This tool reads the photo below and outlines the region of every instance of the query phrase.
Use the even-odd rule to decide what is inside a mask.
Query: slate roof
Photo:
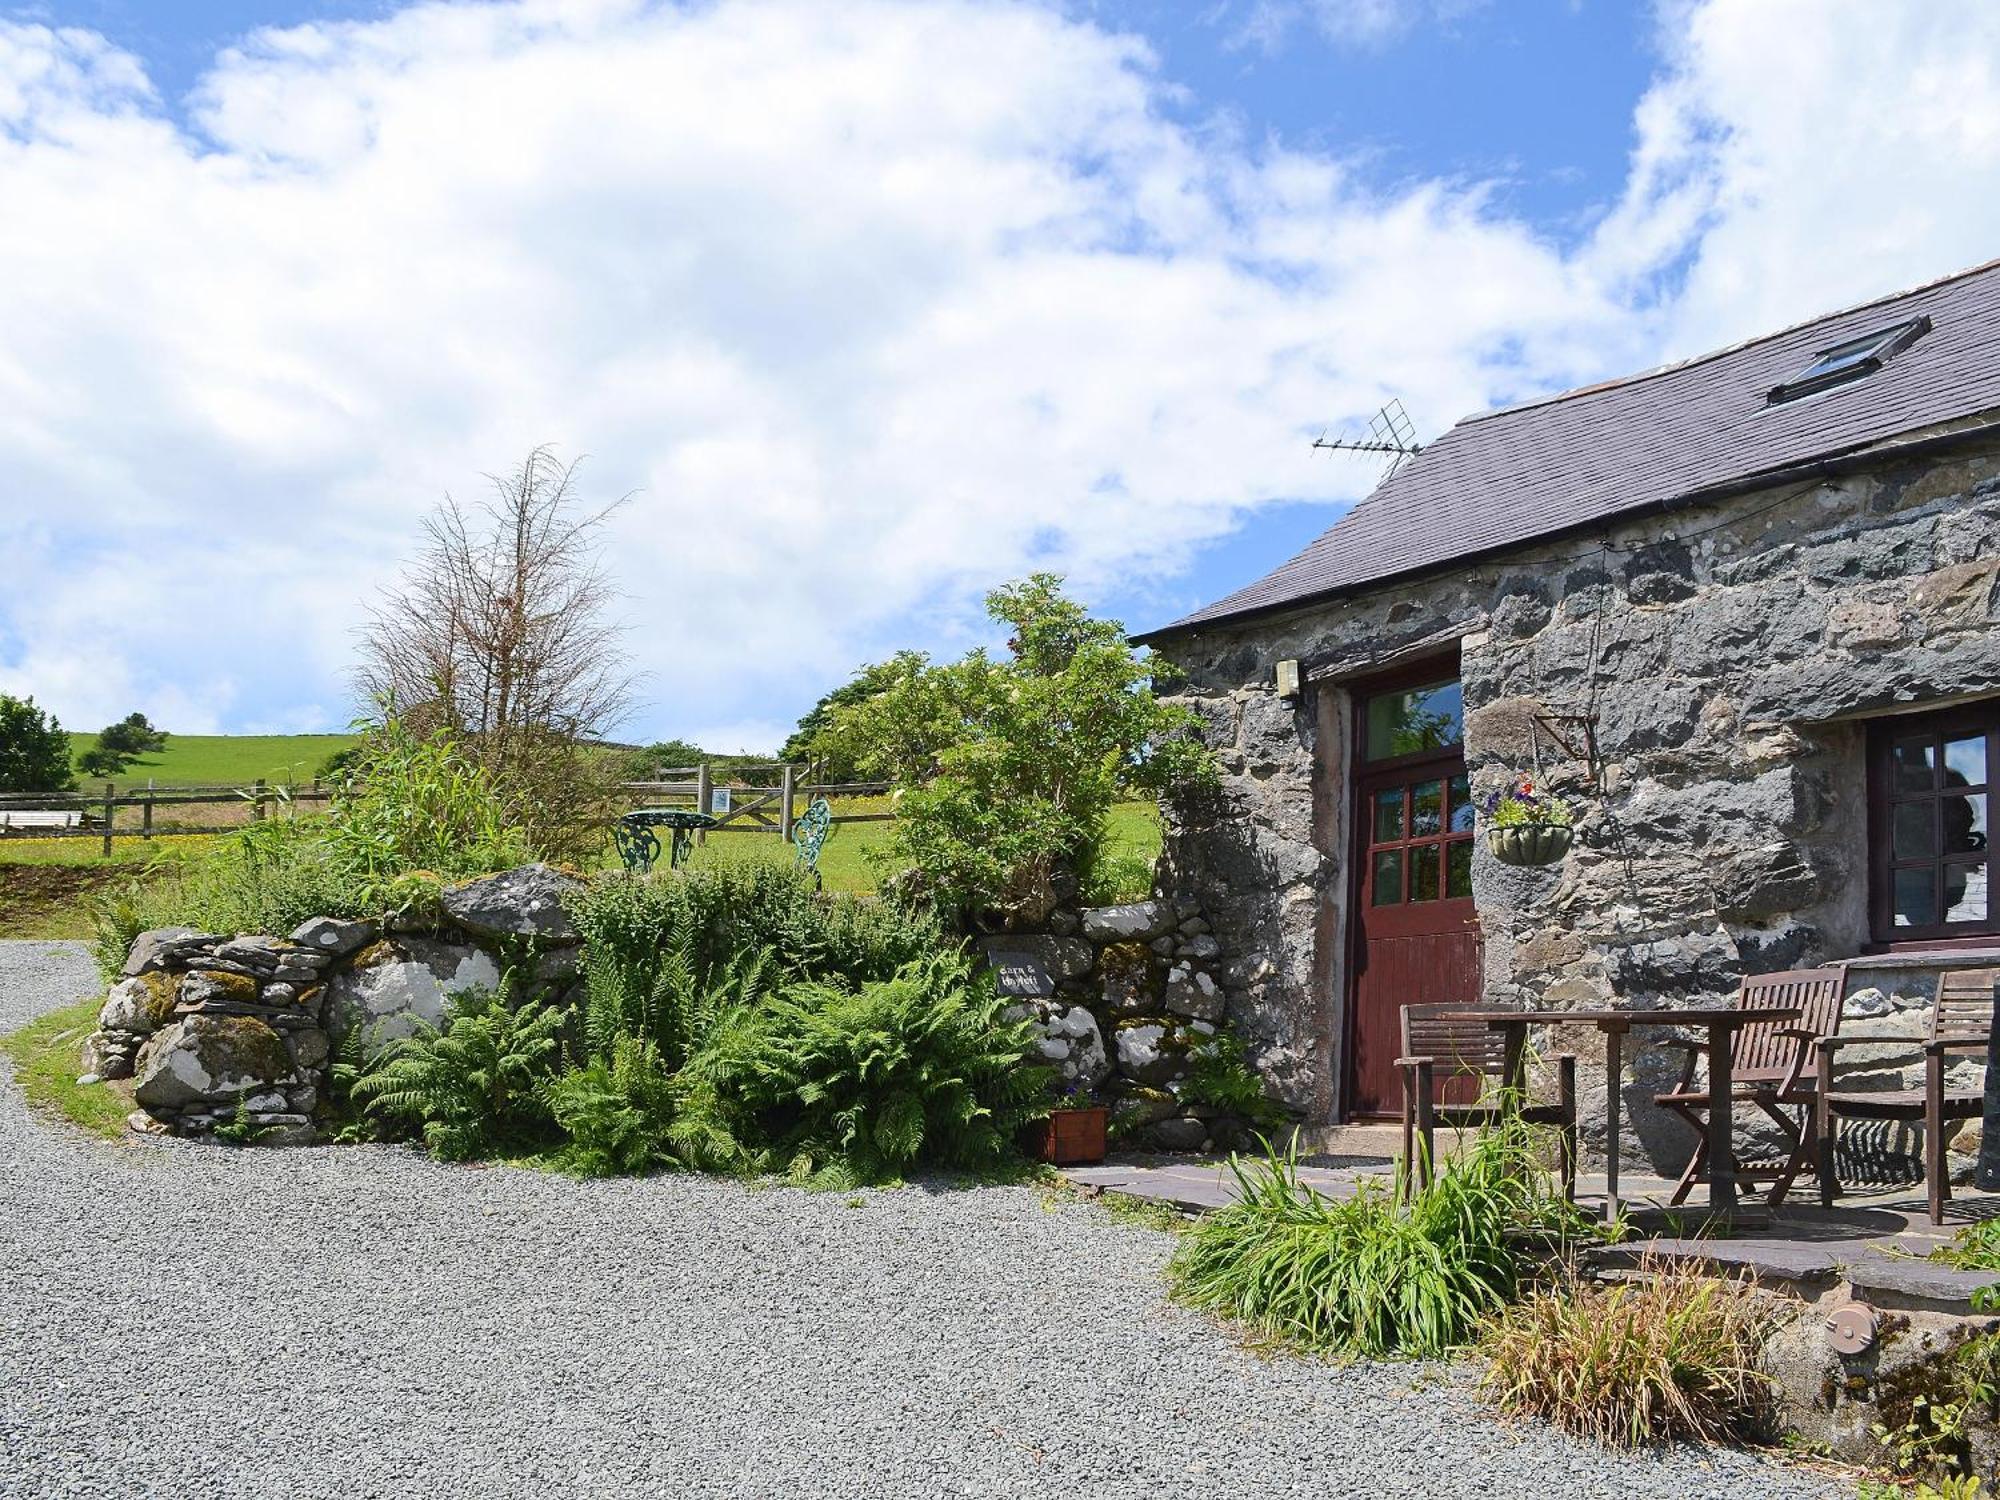
[[[1944,279],[1660,369],[1464,419],[1389,478],[1296,557],[1263,578],[1151,634],[1164,636],[1197,626],[1278,609],[1497,551],[1626,513],[1657,507],[1866,447],[1943,422],[2000,408],[2000,260]],[[1767,391],[1802,371],[1819,351],[1919,315],[1931,318],[1931,330],[1864,379],[1786,403],[1767,405]]]

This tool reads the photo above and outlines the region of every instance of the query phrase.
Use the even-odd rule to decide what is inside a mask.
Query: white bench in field
[[[84,816],[76,810],[14,810],[0,809],[0,832],[41,832],[66,830],[80,827]]]

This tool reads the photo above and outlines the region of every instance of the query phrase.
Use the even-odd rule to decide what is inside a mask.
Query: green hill
[[[208,736],[171,734],[164,752],[137,758],[115,780],[119,787],[152,783],[163,786],[216,785],[247,786],[261,778],[270,783],[311,781],[328,756],[356,743],[358,736],[347,734],[251,736]],[[95,734],[71,733],[73,755],[94,746]],[[80,786],[95,787],[99,783],[80,779]]]

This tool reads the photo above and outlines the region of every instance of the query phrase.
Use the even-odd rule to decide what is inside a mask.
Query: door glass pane
[[[1462,698],[1460,685],[1456,679],[1376,697],[1367,702],[1365,758],[1372,761],[1451,746],[1462,740]]]
[[[1930,926],[1936,924],[1935,871],[1932,867],[1894,871],[1893,920],[1896,926]]]
[[[1983,863],[1970,864],[1948,864],[1943,867],[1943,891],[1945,906],[1944,922],[1985,922],[1987,915],[1987,894],[1988,866]]]
[[[1373,843],[1383,843],[1397,841],[1403,837],[1404,792],[1399,788],[1393,791],[1377,793],[1374,799],[1374,824]]]
[[[1434,837],[1443,830],[1443,783],[1437,780],[1415,783],[1411,788],[1411,838]]]
[[[1440,845],[1434,843],[1413,846],[1409,851],[1412,857],[1410,901],[1414,902],[1438,900],[1440,892]]]
[[[1935,804],[1930,801],[1895,803],[1892,812],[1892,843],[1893,857],[1899,860],[1932,858],[1935,854]]]
[[[1379,851],[1373,855],[1371,905],[1384,906],[1402,904],[1403,858],[1404,851],[1399,848]]]
[[[1971,852],[1984,849],[1987,843],[1987,798],[1984,793],[1970,796],[1952,796],[1941,799],[1944,854]]]
[[[1471,898],[1471,872],[1473,845],[1470,839],[1447,844],[1447,896],[1451,898]]]
[[[1987,785],[1986,752],[1986,737],[1981,735],[1946,740],[1944,747],[1945,787]]]
[[[1933,740],[1923,739],[1899,742],[1893,748],[1892,756],[1893,776],[1893,790],[1901,792],[1927,790],[1933,787]]]
[[[1449,829],[1455,833],[1470,833],[1474,830],[1475,812],[1469,796],[1469,781],[1467,775],[1460,775],[1452,778],[1449,784]]]

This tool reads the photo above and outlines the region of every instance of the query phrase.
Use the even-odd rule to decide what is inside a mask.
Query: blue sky
[[[1063,568],[1092,602],[1142,628],[1230,590],[1296,552],[1369,485],[1372,463],[1311,453],[1310,436],[1401,398],[1427,437],[1472,410],[1649,365],[1989,258],[2000,245],[2000,16],[1970,0],[1916,0],[1887,14],[1863,0],[1489,0],[863,0],[833,8],[801,0],[433,0],[433,4],[0,2],[0,322],[0,462],[16,481],[0,536],[31,582],[0,601],[0,683],[89,726],[138,708],[182,731],[328,728],[351,716],[343,675],[359,610],[407,551],[426,506],[543,440],[582,454],[603,494],[635,493],[618,520],[617,555],[644,693],[626,732],[762,746],[853,665],[905,644],[952,652],[985,638],[979,594],[1033,565]],[[1889,196],[1903,209],[1858,220],[1852,206]]]

